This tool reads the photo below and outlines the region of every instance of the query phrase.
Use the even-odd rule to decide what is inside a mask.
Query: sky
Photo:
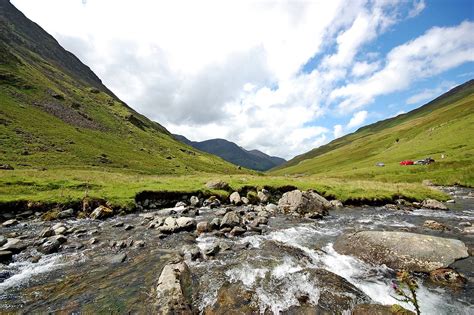
[[[247,149],[255,149],[288,159],[352,132],[364,125],[405,113],[422,105],[453,87],[474,78],[474,0],[388,0],[376,1],[354,0],[301,1],[193,0],[188,1],[100,0],[11,0],[14,5],[58,40],[61,45],[76,55],[95,72],[112,91],[134,109],[164,126],[173,133],[181,134],[194,141],[222,138],[235,142]]]

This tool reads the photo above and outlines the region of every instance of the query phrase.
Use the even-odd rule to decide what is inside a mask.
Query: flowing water
[[[196,244],[203,252],[217,244],[224,249],[213,259],[186,260],[196,282],[195,307],[202,311],[215,303],[220,288],[226,283],[240,283],[247,289],[255,292],[261,312],[272,311],[276,314],[300,303],[299,297],[304,295],[309,303],[316,305],[323,302],[324,292],[331,284],[314,282],[306,271],[324,269],[341,277],[368,296],[371,303],[389,304],[400,303],[395,300],[391,283],[395,278],[395,272],[384,265],[371,265],[352,257],[339,254],[333,248],[334,241],[341,233],[357,230],[383,230],[406,231],[460,239],[470,248],[474,245],[473,235],[464,234],[459,223],[466,222],[474,223],[474,199],[466,197],[470,190],[459,188],[449,188],[457,202],[450,205],[451,211],[416,210],[412,211],[390,210],[384,207],[349,207],[333,211],[322,220],[305,220],[279,215],[271,218],[262,234],[255,233],[238,237],[226,237],[204,234],[196,238],[193,233],[183,232],[161,239],[158,232],[141,224],[143,218],[139,213],[113,218],[102,222],[91,220],[70,220],[65,223],[79,231],[68,236],[68,241],[59,253],[42,256],[38,263],[30,262],[38,255],[33,245],[15,257],[14,262],[0,267],[0,310],[29,312],[80,311],[90,312],[145,313],[151,289],[172,252],[181,250],[182,246]],[[422,314],[474,314],[473,278],[474,274],[472,256],[455,265],[470,280],[465,288],[456,290],[434,285],[422,275],[416,276],[420,286],[418,294]],[[1,234],[16,233],[27,241],[34,241],[38,232],[46,223],[35,220],[10,228],[3,228]],[[435,220],[451,227],[450,231],[440,232],[421,227],[425,220]],[[133,245],[119,249],[110,246],[110,240],[144,240],[145,247]],[[215,210],[202,208],[196,221],[213,219]],[[122,263],[111,262],[111,258],[118,253],[126,253],[128,258]],[[118,221],[135,226],[127,231],[122,227],[113,227]],[[89,243],[92,237],[100,240],[94,244]]]

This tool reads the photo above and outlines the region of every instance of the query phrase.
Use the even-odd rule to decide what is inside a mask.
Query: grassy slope
[[[471,81],[456,89],[420,108],[409,113],[405,114],[361,128],[356,132],[335,140],[329,144],[313,150],[290,161],[282,166],[271,171],[272,175],[305,174],[323,174],[327,176],[350,179],[365,179],[395,182],[419,182],[425,179],[429,179],[439,184],[461,184],[474,187],[474,85]],[[433,157],[437,162],[428,166],[399,166],[397,162],[407,159],[421,159],[428,156]],[[375,162],[384,162],[387,167],[376,167]],[[441,159],[441,154],[445,154],[446,159]]]
[[[132,110],[112,94],[88,68],[63,49],[47,34],[13,8],[2,2],[2,13],[0,23],[0,164],[12,164],[15,168],[82,169],[116,170],[126,168],[139,173],[162,174],[187,174],[197,172],[238,173],[235,166],[215,156],[196,150],[173,139],[164,128]],[[49,60],[45,58],[51,50],[55,52]],[[36,38],[42,42],[35,42]]]

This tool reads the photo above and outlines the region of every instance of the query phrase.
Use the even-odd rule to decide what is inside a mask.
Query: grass
[[[474,83],[470,82],[456,90],[416,110],[394,118],[361,128],[357,132],[343,137],[294,159],[270,172],[273,175],[284,175],[299,174],[303,175],[322,174],[326,176],[338,178],[373,180],[387,182],[420,182],[425,179],[432,180],[435,184],[446,185],[457,184],[474,187]],[[431,165],[399,166],[399,161],[409,159],[415,160],[424,158],[430,156],[437,161]],[[384,162],[386,167],[375,167],[376,162]]]
[[[82,200],[85,196],[105,199],[115,206],[122,207],[131,207],[134,203],[135,196],[142,191],[169,191],[188,192],[205,191],[219,195],[225,198],[230,192],[216,191],[209,191],[204,184],[212,179],[219,179],[228,182],[233,190],[239,190],[246,187],[263,188],[277,188],[291,185],[303,190],[313,189],[328,197],[351,203],[366,202],[386,202],[402,197],[412,200],[422,200],[426,198],[434,198],[446,201],[447,196],[437,190],[426,187],[418,183],[391,183],[362,180],[352,180],[314,176],[302,177],[262,176],[244,174],[234,175],[224,175],[203,173],[179,176],[165,175],[146,175],[129,172],[116,172],[93,170],[77,170],[65,169],[52,171],[24,170],[2,171],[0,179],[0,204],[15,201],[36,201],[46,203],[65,203]]]

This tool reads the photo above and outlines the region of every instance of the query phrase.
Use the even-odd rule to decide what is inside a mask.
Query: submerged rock
[[[334,245],[335,250],[342,254],[354,256],[371,263],[380,264],[384,264],[393,269],[405,269],[410,271],[425,272],[429,272],[439,268],[446,267],[458,259],[468,257],[467,247],[462,241],[454,239],[444,238],[427,235],[404,232],[372,231],[363,231],[350,234],[344,234],[338,237]]]
[[[327,210],[332,207],[329,202],[323,197],[316,193],[312,191],[306,191],[294,190],[283,194],[282,198],[279,200],[278,207],[283,213],[303,216],[309,213],[317,213],[321,215],[325,215],[329,214]]]
[[[442,223],[432,220],[426,220],[423,225],[423,227],[425,227],[431,229],[440,231],[449,230],[449,227]]]
[[[436,210],[449,210],[447,206],[441,202],[433,199],[427,199],[423,201],[421,205],[424,209],[425,208]]]
[[[430,272],[430,278],[433,282],[438,284],[459,287],[461,287],[465,285],[467,281],[461,274],[454,270],[450,268],[441,268]]]

